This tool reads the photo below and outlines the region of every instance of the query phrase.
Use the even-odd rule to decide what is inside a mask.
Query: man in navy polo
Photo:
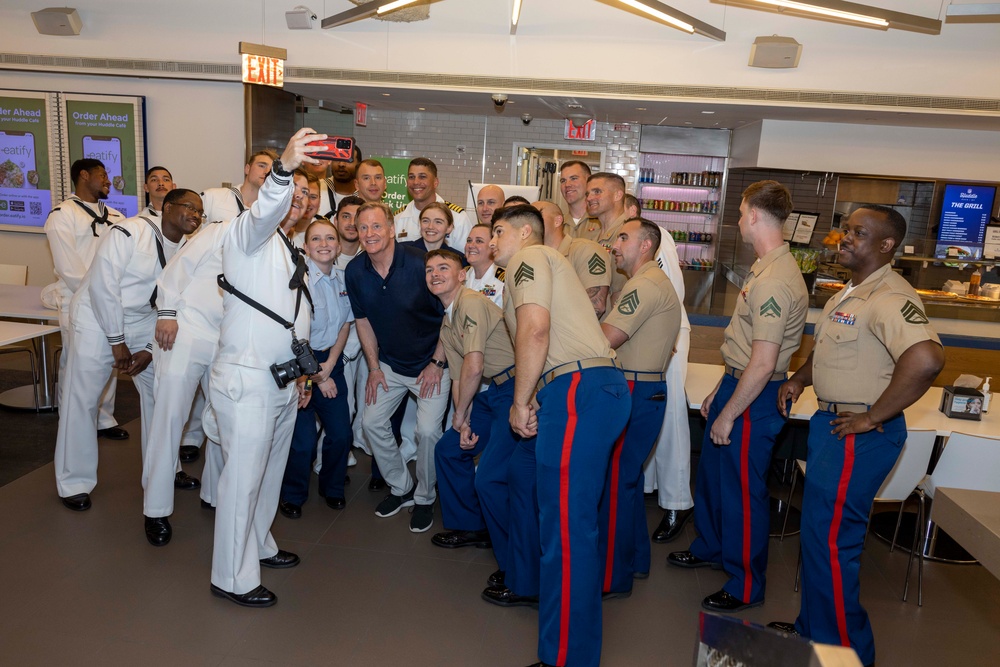
[[[370,202],[360,206],[356,214],[356,226],[365,254],[349,264],[345,272],[345,281],[369,374],[365,390],[365,408],[362,417],[362,429],[391,492],[375,509],[378,517],[391,517],[403,508],[416,505],[410,520],[410,531],[423,533],[433,525],[433,505],[436,498],[435,484],[434,447],[442,434],[442,424],[450,389],[450,380],[439,336],[444,309],[440,301],[428,291],[425,278],[424,251],[396,243],[392,210],[382,202]],[[416,482],[412,479],[391,431],[390,418],[408,392],[417,398],[417,419],[415,438],[417,446]]]

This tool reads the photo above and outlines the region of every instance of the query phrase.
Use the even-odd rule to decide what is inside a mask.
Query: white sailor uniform
[[[236,187],[220,188],[207,188],[201,195],[206,222],[225,221],[231,221],[250,207],[245,204],[241,191]]]
[[[279,550],[269,531],[276,512],[296,414],[297,394],[294,382],[279,390],[269,368],[292,357],[290,332],[230,293],[225,293],[219,352],[211,369],[210,400],[217,420],[225,464],[219,478],[211,582],[225,591],[243,595],[260,585],[260,560],[274,556]],[[290,208],[292,178],[269,173],[255,205],[230,224],[223,237],[223,272],[230,285],[285,318],[293,318],[297,293],[288,287],[297,266],[278,226]],[[309,334],[310,310],[305,298],[293,324],[296,336],[306,340]]]
[[[175,244],[163,237],[158,219],[135,217],[113,226],[98,248],[94,261],[71,302],[69,315],[74,329],[70,341],[63,394],[66,400],[61,406],[55,453],[55,469],[58,493],[63,498],[92,491],[97,483],[98,453],[96,427],[100,391],[114,371],[112,345],[124,343],[133,354],[143,350],[151,351],[156,319],[151,303],[157,278],[163,266],[183,242]],[[132,379],[139,393],[142,424],[142,448],[144,457],[152,415],[153,387],[153,369],[152,364]]]
[[[115,224],[125,219],[123,214],[99,201],[95,204],[86,203],[74,195],[49,212],[44,228],[52,256],[57,280],[55,293],[59,307],[59,323],[64,352],[60,357],[59,378],[65,378],[69,344],[72,331],[69,314],[70,301],[80,285],[93,260],[101,237]],[[97,425],[97,429],[106,429],[118,425],[113,415],[117,380],[114,373],[102,393]],[[66,383],[60,381],[59,402],[63,403],[63,393]]]
[[[451,211],[454,223],[452,232],[446,235],[445,243],[455,248],[464,248],[470,231],[475,222],[469,212],[460,206],[444,200],[440,195],[436,195],[436,201],[447,205]],[[416,207],[415,202],[411,201],[404,207],[394,212],[394,221],[397,241],[413,241],[421,238],[420,229],[420,212]]]
[[[230,222],[209,223],[184,246],[168,264],[157,281],[157,316],[159,320],[176,320],[179,326],[171,350],[163,350],[156,344],[153,349],[155,372],[152,428],[144,462],[144,515],[148,517],[164,517],[172,515],[174,498],[174,475],[179,465],[178,456],[186,423],[190,425],[196,421],[200,430],[203,399],[200,408],[194,398],[200,385],[203,396],[209,395],[209,372],[218,348],[223,309],[222,293],[216,279],[222,271],[221,241]],[[222,464],[221,450],[216,442],[206,446],[201,497],[214,505],[215,491]]]
[[[481,293],[492,301],[499,307],[503,308],[504,277],[505,277],[504,269],[492,263],[484,274],[482,278],[475,278],[475,271],[471,266],[467,268],[467,275],[465,283],[465,287]]]

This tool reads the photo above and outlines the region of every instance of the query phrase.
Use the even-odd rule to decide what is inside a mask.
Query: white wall
[[[62,54],[239,63],[238,42],[242,40],[288,48],[288,65],[352,69],[681,84],[994,97],[1000,96],[1000,45],[995,24],[945,24],[940,35],[932,36],[897,30],[881,31],[741,8],[707,0],[672,0],[669,4],[728,32],[726,43],[686,34],[621,10],[616,4],[588,0],[550,0],[525,2],[516,37],[508,36],[510,0],[444,0],[430,5],[430,20],[407,24],[368,19],[330,30],[292,31],[285,26],[284,13],[303,0],[214,0],[175,0],[167,6],[123,0],[80,0],[74,3],[86,25],[81,35],[69,38],[37,35],[28,14],[43,5],[36,0],[5,0],[0,12],[0,50],[13,53]],[[776,34],[793,37],[804,45],[800,66],[792,70],[770,70],[747,67],[749,51],[755,36]],[[945,3],[940,0],[879,0],[873,4],[889,9],[939,19]],[[308,5],[322,17],[354,7],[348,0],[312,0]]]
[[[67,92],[82,92],[146,96],[146,129],[149,165],[159,164],[169,168],[178,186],[199,190],[220,185],[223,181],[241,182],[244,157],[243,106],[243,85],[239,83],[148,79],[123,77],[101,77],[19,72],[0,70],[0,89],[24,89]],[[29,264],[29,285],[44,285],[53,281],[52,262],[44,235],[36,233],[0,232],[0,263]]]
[[[985,181],[1000,181],[1000,132],[878,126],[765,120],[760,123],[734,131],[732,168],[763,167],[811,171],[851,173],[922,178]]]

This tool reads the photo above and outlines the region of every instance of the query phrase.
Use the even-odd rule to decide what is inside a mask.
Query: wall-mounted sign
[[[587,141],[596,141],[596,119],[591,119],[579,126],[574,124],[572,120],[566,119],[564,138],[572,140]]]
[[[60,188],[52,181],[60,182],[60,164],[55,164],[55,175],[50,167],[50,149],[49,138],[52,104],[49,94],[23,91],[4,91],[0,98],[0,227],[10,225],[9,229],[40,231],[53,204],[53,192]]]
[[[356,126],[367,127],[367,103],[356,102],[355,111],[355,122]]]
[[[623,123],[625,124],[615,124],[614,129],[616,131],[630,131],[631,129],[631,125],[627,123]]]
[[[250,54],[242,54],[242,82],[250,84],[264,85],[282,88],[284,79],[284,60],[266,56]]]

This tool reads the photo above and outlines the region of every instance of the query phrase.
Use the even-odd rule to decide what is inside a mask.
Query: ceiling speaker
[[[82,27],[82,21],[75,8],[62,7],[64,8],[46,8],[30,14],[38,32],[44,35],[75,36],[80,34]]]
[[[286,24],[289,29],[300,29],[305,30],[312,29],[312,21],[316,20],[317,16],[309,9],[303,6],[299,6],[294,9],[285,12]]]
[[[760,36],[755,39],[750,51],[749,66],[764,68],[794,68],[798,66],[803,46],[794,39],[789,37],[781,37],[776,36]]]

